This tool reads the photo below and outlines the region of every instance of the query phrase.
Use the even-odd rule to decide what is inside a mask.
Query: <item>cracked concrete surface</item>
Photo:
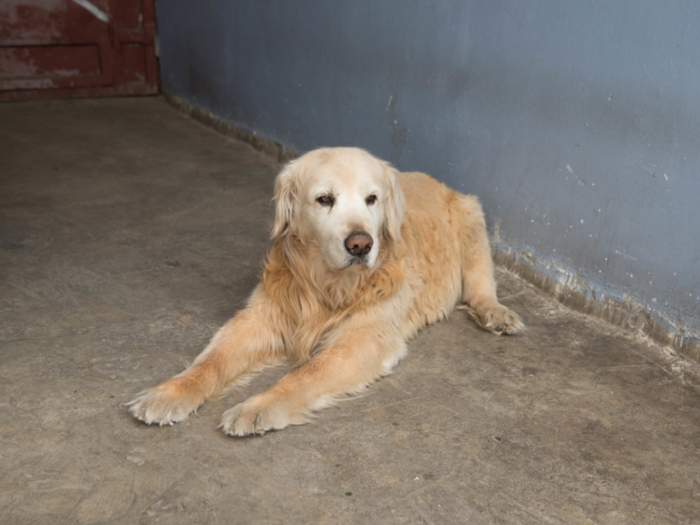
[[[700,523],[700,392],[696,365],[681,356],[569,310],[502,270],[498,275],[502,301],[520,313],[530,329],[522,336],[500,338],[479,330],[462,311],[420,333],[411,343],[409,356],[364,396],[323,411],[314,423],[244,440],[226,437],[216,428],[223,411],[277,380],[286,370],[276,368],[257,377],[248,387],[206,404],[185,423],[165,428],[144,426],[130,417],[122,406],[137,392],[181,371],[199,352],[220,325],[242,307],[257,278],[268,244],[272,184],[278,166],[242,143],[228,139],[176,112],[160,98],[17,103],[0,104],[0,524],[108,523],[229,524],[242,523],[615,523]]]

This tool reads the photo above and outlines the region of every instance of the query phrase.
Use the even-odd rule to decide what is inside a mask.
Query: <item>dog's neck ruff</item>
[[[385,300],[401,288],[404,276],[399,260],[392,249],[388,248],[381,253],[373,270],[357,271],[334,271],[327,268],[320,254],[290,234],[277,239],[269,253],[263,269],[262,282],[263,288],[285,314],[286,336],[296,349],[298,362],[302,362],[312,355],[322,335],[353,312]]]

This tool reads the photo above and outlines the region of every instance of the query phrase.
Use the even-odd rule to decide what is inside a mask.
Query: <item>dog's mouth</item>
[[[369,268],[369,259],[367,255],[362,256],[350,256],[344,269],[353,268],[361,269],[360,267],[364,266],[365,268]]]

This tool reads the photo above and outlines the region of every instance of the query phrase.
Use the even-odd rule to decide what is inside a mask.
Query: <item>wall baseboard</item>
[[[601,298],[582,293],[572,285],[562,284],[553,280],[505,247],[499,245],[494,251],[494,260],[497,265],[510,271],[569,308],[603,320],[636,335],[647,337],[660,345],[668,347],[699,364],[700,362],[700,340],[684,333],[667,328],[662,316],[650,307],[631,299],[621,299],[609,296]]]
[[[599,299],[584,294],[572,287],[555,282],[506,247],[499,246],[494,249],[494,259],[496,264],[510,271],[571,309],[600,319],[638,335],[647,337],[659,344],[670,347],[675,351],[696,363],[700,363],[700,339],[686,335],[681,331],[665,328],[661,315],[646,305],[630,300],[623,300],[611,297]],[[261,137],[249,130],[226,123],[218,117],[205,111],[174,95],[164,92],[163,98],[177,110],[224,135],[248,143],[255,149],[271,157],[279,163],[285,163],[299,156],[299,153],[278,143]]]
[[[172,107],[224,135],[250,144],[253,148],[271,157],[281,164],[298,157],[298,153],[276,142],[260,137],[255,133],[244,128],[231,125],[225,122],[218,117],[206,111],[191,104],[183,99],[163,91],[162,96]]]

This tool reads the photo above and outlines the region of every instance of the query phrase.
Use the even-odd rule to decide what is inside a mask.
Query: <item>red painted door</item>
[[[11,100],[41,98],[110,96],[154,94],[158,92],[158,72],[155,51],[155,23],[154,0],[0,0],[0,100]]]

